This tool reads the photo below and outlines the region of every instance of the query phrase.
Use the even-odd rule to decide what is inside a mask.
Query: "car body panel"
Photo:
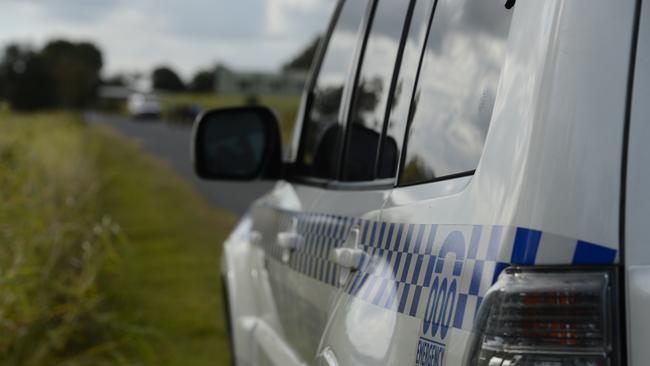
[[[618,230],[622,147],[630,44],[619,40],[630,39],[633,26],[634,1],[612,3],[605,1],[518,2],[514,15],[506,58],[484,154],[474,176],[394,189],[382,211],[380,225],[395,224],[416,232],[395,247],[405,257],[400,260],[369,248],[368,253],[377,263],[368,267],[366,273],[392,284],[392,290],[405,304],[386,309],[354,298],[348,299],[334,311],[322,348],[331,350],[343,364],[409,364],[458,365],[466,360],[474,317],[481,300],[502,269],[509,265],[579,265],[612,264],[618,261]],[[453,310],[443,316],[456,324],[444,337],[429,328],[427,336],[423,319],[438,295],[429,295],[436,279],[447,284]],[[362,280],[353,292],[374,299],[378,282]],[[412,278],[415,268],[429,267],[424,273],[431,273],[431,263],[436,257],[445,258],[433,277]],[[392,279],[377,275],[386,264],[393,268]],[[456,242],[456,253],[447,255],[446,242]],[[458,285],[452,296],[449,289],[453,281]],[[421,242],[431,243],[430,249],[424,250]],[[620,19],[621,23],[605,22],[610,18]],[[362,314],[355,324],[353,314]]]
[[[237,364],[245,365],[262,364],[278,357],[284,359],[297,358],[294,351],[291,357],[280,352],[281,356],[274,355],[273,349],[284,350],[294,349],[287,343],[286,326],[279,315],[289,313],[286,309],[278,308],[282,303],[276,303],[277,297],[271,284],[283,280],[282,273],[269,272],[266,254],[263,250],[264,246],[275,245],[279,222],[278,211],[308,212],[321,193],[321,189],[305,186],[296,186],[279,181],[271,192],[257,201],[246,216],[240,222],[224,246],[224,262],[222,268],[226,278],[229,296],[234,347]],[[272,330],[278,337],[267,337]]]
[[[650,160],[650,151],[648,144],[650,137],[650,98],[650,5],[647,1],[642,3],[640,16],[634,80],[633,84],[630,116],[627,175],[625,225],[625,257],[627,304],[628,346],[629,364],[633,366],[645,365],[650,358],[650,349],[647,345],[647,341],[650,337],[650,318],[647,314],[650,307],[650,250],[647,233],[650,214],[650,197],[647,190],[650,185],[650,170],[647,165]]]
[[[503,269],[511,265],[613,265],[622,261],[619,236],[622,162],[632,33],[634,29],[635,0],[550,0],[516,2],[505,59],[484,151],[474,175],[405,187],[378,189],[342,189],[337,185],[311,186],[301,182],[282,182],[267,196],[256,202],[250,210],[249,239],[226,243],[226,265],[229,276],[229,287],[246,294],[230,296],[233,312],[236,353],[239,364],[278,364],[282,362],[330,365],[373,365],[377,364],[460,365],[467,361],[475,318],[483,297]],[[341,282],[341,268],[331,263],[327,252],[344,244],[349,231],[358,225],[365,257],[360,269]],[[635,272],[637,280],[628,287],[631,312],[647,307],[650,292],[644,284],[649,272],[644,267]],[[278,233],[289,230],[300,235],[303,244],[289,255],[278,243]],[[266,355],[251,356],[251,347],[273,348],[273,341],[279,351],[265,351]],[[639,265],[646,265],[647,250],[639,245]],[[638,114],[646,117],[649,103],[640,103]],[[646,334],[647,330],[631,328],[630,337]],[[261,320],[265,323],[256,340],[253,330]],[[647,351],[633,349],[632,353],[642,360]],[[641,242],[642,229],[631,239]],[[634,214],[646,209],[641,201]],[[292,152],[299,151],[295,137]],[[650,180],[647,169],[640,174]]]
[[[233,323],[234,342],[238,364],[285,364],[291,360],[298,362],[313,362],[328,317],[328,313],[340,294],[337,284],[339,273],[329,258],[329,249],[342,246],[348,231],[362,218],[375,220],[388,193],[382,191],[352,192],[341,192],[337,195],[328,195],[327,203],[319,201],[325,191],[321,188],[302,186],[280,181],[273,192],[259,200],[251,207],[250,214],[240,222],[239,227],[225,245],[224,266],[227,275]],[[286,252],[277,245],[278,233],[293,231],[301,236],[302,244],[285,259]],[[305,208],[319,206],[318,214]],[[335,209],[346,206],[346,210]]]
[[[317,212],[276,211],[283,229],[289,227],[293,221],[297,222],[295,231],[299,234],[302,242],[299,248],[291,252],[288,262],[283,256],[287,254],[275,244],[260,249],[267,254],[270,283],[274,293],[280,319],[285,331],[285,339],[305,362],[313,362],[316,353],[331,310],[341,294],[338,284],[341,273],[330,257],[331,250],[342,246],[349,231],[363,219],[376,219],[387,193],[380,191],[352,192],[339,191],[333,194],[324,190],[313,206],[318,208]]]

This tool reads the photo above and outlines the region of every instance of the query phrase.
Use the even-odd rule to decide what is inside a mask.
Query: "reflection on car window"
[[[338,118],[341,105],[344,86],[353,61],[361,24],[368,5],[368,0],[347,0],[344,4],[332,34],[314,87],[311,108],[305,122],[302,146],[302,153],[299,159],[300,170],[302,175],[321,178],[334,178],[338,169],[339,151],[343,136],[342,130]]]
[[[434,15],[411,113],[412,119],[407,138],[405,159],[400,178],[400,185],[419,183],[442,177],[474,170],[480,158],[492,113],[500,72],[504,59],[506,43],[512,12],[504,8],[502,0],[439,0]]]
[[[390,116],[386,128],[386,134],[379,160],[381,163],[378,168],[378,174],[377,178],[382,179],[395,177],[397,165],[393,163],[393,155],[398,158],[402,150],[402,143],[404,139],[410,106],[416,79],[417,71],[420,61],[428,28],[432,7],[435,0],[417,0],[414,7],[413,13],[403,51],[400,70],[395,87],[394,94],[390,99]]]
[[[378,147],[383,128],[393,72],[395,68],[400,42],[410,1],[380,0],[377,5],[372,23],[358,80],[354,93],[354,98],[349,122],[353,127],[349,128],[348,146],[346,155],[344,159],[343,179],[350,181],[365,181],[374,179]],[[393,158],[392,165],[397,166],[397,154],[385,158]]]

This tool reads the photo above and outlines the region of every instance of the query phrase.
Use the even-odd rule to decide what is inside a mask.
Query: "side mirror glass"
[[[277,119],[271,110],[264,107],[247,107],[212,110],[198,117],[194,130],[193,160],[196,173],[202,178],[224,180],[278,179],[281,175],[281,147],[280,136]]]

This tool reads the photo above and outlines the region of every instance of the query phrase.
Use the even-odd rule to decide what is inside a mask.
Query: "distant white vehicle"
[[[161,105],[159,99],[155,95],[138,93],[133,93],[135,94],[130,95],[127,102],[127,107],[129,114],[133,116],[138,118],[151,117],[159,117],[161,113]]]

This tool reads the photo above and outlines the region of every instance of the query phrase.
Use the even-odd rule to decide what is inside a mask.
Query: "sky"
[[[277,69],[325,29],[336,0],[0,0],[0,48],[16,41],[40,48],[48,39],[64,38],[76,41],[92,41],[102,50],[104,57],[104,75],[109,76],[119,72],[149,72],[157,65],[171,66],[185,78],[191,77],[198,69],[210,67],[220,62],[236,70],[254,70],[267,71]]]

